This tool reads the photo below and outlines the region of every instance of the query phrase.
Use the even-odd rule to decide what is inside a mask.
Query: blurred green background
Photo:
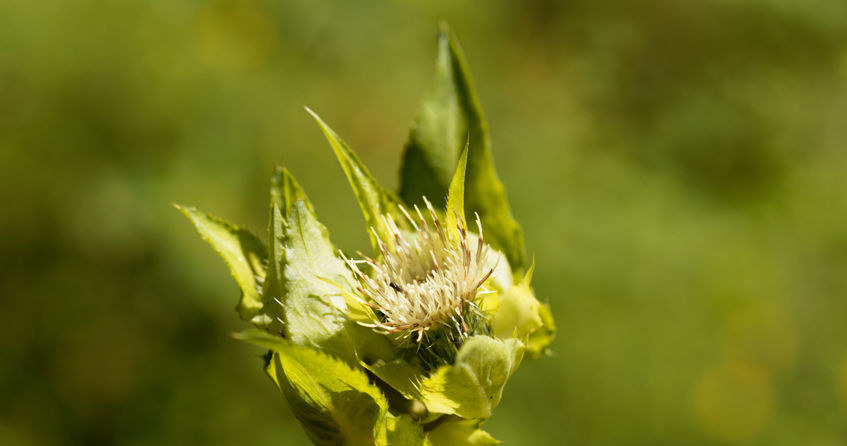
[[[301,445],[307,439],[260,368],[259,351],[228,337],[244,327],[233,310],[239,292],[223,264],[170,202],[192,204],[264,234],[268,179],[274,165],[284,162],[303,184],[339,246],[349,251],[367,246],[363,220],[331,151],[302,105],[315,109],[343,136],[384,184],[395,188],[402,146],[433,69],[437,21],[447,19],[464,46],[490,126],[497,165],[537,265],[534,284],[539,297],[550,302],[560,330],[552,357],[524,364],[508,386],[488,430],[510,445],[842,445],[847,439],[847,4],[836,0],[584,1],[486,1],[150,0],[0,0],[0,403],[0,443],[7,445]]]

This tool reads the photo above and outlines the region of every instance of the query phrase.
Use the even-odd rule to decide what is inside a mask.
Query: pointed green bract
[[[555,326],[549,308],[538,301],[530,285],[531,278],[534,267],[533,265],[522,280],[508,290],[497,296],[497,309],[494,313],[491,321],[493,335],[502,338],[513,337],[526,341],[526,353],[528,357],[534,358],[545,352],[555,335]]]
[[[174,206],[191,220],[203,239],[207,241],[226,262],[242,293],[237,309],[241,318],[245,320],[249,320],[259,315],[263,307],[262,297],[260,293],[260,288],[266,276],[265,266],[267,250],[261,241],[254,235],[247,230],[213,216],[200,212],[195,207]]]
[[[446,225],[449,230],[453,230],[457,228],[457,224],[461,224],[461,226],[467,228],[464,203],[466,170],[468,150],[468,143],[467,141],[465,147],[460,155],[458,165],[451,181],[448,192],[446,211]]]
[[[412,400],[417,400],[421,399],[421,394],[418,387],[418,383],[422,378],[422,372],[421,368],[413,364],[405,358],[399,357],[389,360],[378,360],[367,363],[362,363],[361,365],[406,398]]]
[[[521,339],[525,339],[532,333],[544,325],[539,314],[540,303],[536,300],[528,283],[522,281],[516,284],[507,291],[498,296],[498,311],[492,316],[492,328],[494,335],[501,338],[514,337]]]
[[[505,383],[514,372],[522,359],[524,348],[523,344],[515,338],[502,341],[486,336],[473,336],[466,341],[460,349],[454,364],[440,367],[430,376],[423,380],[420,386],[423,401],[431,412],[453,414],[468,419],[487,418],[491,416],[493,410],[499,403]]]
[[[542,303],[538,309],[539,316],[542,322],[542,326],[530,334],[527,345],[527,354],[529,358],[533,359],[543,354],[551,354],[549,347],[555,337],[556,329],[555,323],[549,305]]]
[[[285,168],[277,165],[271,178],[271,185],[270,192],[272,204],[276,204],[281,210],[283,218],[287,218],[294,203],[298,200],[303,201],[309,211],[315,213],[313,206],[302,188],[290,172]]]
[[[282,304],[286,335],[294,344],[322,349],[348,361],[354,361],[352,346],[345,330],[347,309],[343,288],[349,289],[353,281],[352,275],[342,260],[336,257],[326,229],[317,219],[302,200],[296,200],[291,207],[285,230],[284,250],[285,264],[283,270],[283,295]]]
[[[375,427],[387,414],[388,403],[378,388],[372,385],[364,373],[330,356],[314,350],[297,346],[285,340],[257,330],[247,330],[236,337],[275,352],[268,367],[274,369],[269,375],[278,385],[286,397],[295,415],[302,424],[312,442],[320,446],[350,445],[355,446],[373,446],[375,442]]]
[[[334,151],[349,181],[362,210],[369,230],[369,234],[375,253],[378,253],[378,246],[376,237],[370,232],[370,228],[374,228],[381,237],[385,237],[390,233],[380,215],[387,214],[397,217],[396,221],[401,224],[405,221],[399,209],[399,199],[381,186],[377,182],[355,154],[339,136],[316,114],[307,108],[307,110],[318,123]]]
[[[459,99],[451,54],[450,55],[448,37],[443,31],[439,36],[434,80],[425,95],[410,133],[409,141],[406,146],[401,174],[401,196],[408,204],[420,203],[424,196],[428,197],[439,207],[443,205],[446,194],[463,142],[468,139],[468,118]]]
[[[272,332],[283,334],[282,320],[282,307],[279,303],[283,298],[283,270],[285,263],[284,251],[285,233],[285,224],[278,203],[272,200],[269,219],[268,236],[269,240],[267,274],[262,293],[263,309],[265,328]]]
[[[452,418],[441,423],[431,431],[429,432],[428,436],[432,446],[478,446],[495,445],[501,443],[489,434],[479,428],[481,423],[479,420],[465,420],[456,418]]]
[[[310,202],[291,174],[284,168],[277,166],[271,178],[270,195],[271,199],[270,214],[268,232],[269,245],[268,250],[268,270],[262,294],[268,330],[277,333],[284,333],[281,321],[283,314],[283,307],[279,304],[283,299],[283,274],[285,262],[285,215],[290,214],[290,209],[296,199],[300,199],[304,201],[309,209],[312,210]]]
[[[286,229],[286,220],[291,213],[295,202],[299,200],[304,204],[307,211],[314,215],[313,206],[300,186],[287,169],[277,165],[271,178],[270,197],[271,204],[268,234],[269,243],[268,254],[268,271],[262,294],[264,308],[266,327],[269,331],[277,333],[284,333],[281,320],[284,316],[281,303],[284,299],[284,280]]]
[[[283,268],[281,309],[283,316],[285,334],[294,344],[323,350],[351,364],[355,364],[361,359],[375,360],[392,358],[394,353],[389,340],[371,329],[360,325],[350,315],[371,311],[351,298],[353,279],[351,272],[336,254],[325,227],[320,223],[303,200],[298,199],[291,206],[286,226],[283,245],[285,262]]]
[[[469,141],[469,148],[465,194],[465,206],[468,211],[479,213],[488,242],[506,255],[514,271],[521,272],[525,264],[525,258],[522,229],[512,216],[504,188],[495,171],[486,122],[469,75],[464,56],[456,40],[448,30],[444,29],[439,34],[435,79],[423,102],[406,146],[401,182],[401,196],[408,203],[419,203],[422,196],[428,196],[436,205],[443,204],[464,141]]]
[[[374,446],[432,446],[424,433],[423,426],[415,421],[407,415],[394,416],[389,414],[377,423],[377,433]]]

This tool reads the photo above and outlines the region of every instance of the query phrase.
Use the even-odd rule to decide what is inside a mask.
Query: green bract
[[[532,266],[527,269],[521,229],[513,217],[494,167],[486,124],[459,46],[446,28],[439,33],[435,81],[425,97],[405,150],[400,196],[381,187],[350,148],[311,110],[338,158],[364,214],[373,249],[372,257],[350,259],[334,248],[308,197],[288,171],[279,167],[272,176],[267,246],[247,230],[187,207],[178,206],[227,263],[242,292],[237,312],[255,326],[236,337],[267,349],[265,368],[315,445],[484,445],[498,442],[479,428],[498,405],[506,382],[524,358],[544,354],[556,331],[549,308],[537,300],[530,286]]]

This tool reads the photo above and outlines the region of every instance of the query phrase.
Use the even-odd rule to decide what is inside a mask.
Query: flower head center
[[[357,289],[361,295],[361,301],[375,310],[377,318],[370,326],[385,333],[400,333],[403,339],[415,337],[419,344],[429,333],[447,326],[448,337],[465,338],[485,322],[476,301],[477,296],[488,291],[482,286],[495,270],[487,261],[489,248],[484,242],[480,220],[476,218],[479,235],[470,234],[459,217],[454,227],[445,228],[431,204],[425,200],[429,218],[415,205],[416,219],[401,207],[413,230],[402,230],[390,215],[381,216],[388,233],[381,237],[371,229],[379,244],[380,256],[377,261],[364,256],[361,260],[344,259],[360,280]],[[359,268],[362,263],[370,266],[370,274],[363,273]]]

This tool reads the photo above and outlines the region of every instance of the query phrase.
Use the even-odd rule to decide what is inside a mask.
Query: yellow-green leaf
[[[312,442],[320,446],[374,446],[376,439],[375,433],[377,425],[387,416],[388,404],[379,389],[370,383],[364,372],[321,352],[295,345],[286,340],[258,330],[249,330],[238,334],[237,338],[271,350],[274,354],[266,370],[270,369],[269,375],[276,382],[291,406],[293,412],[303,426]]]
[[[353,347],[345,329],[347,308],[344,293],[354,282],[351,274],[342,260],[336,256],[326,229],[315,217],[303,200],[299,199],[292,204],[285,228],[282,304],[286,335],[294,344],[322,349],[351,362],[355,361]]]
[[[268,270],[262,293],[266,326],[268,330],[277,333],[283,333],[283,328],[280,321],[283,317],[283,308],[280,302],[284,300],[283,277],[285,262],[285,217],[289,214],[294,202],[299,199],[305,203],[309,211],[313,211],[311,204],[305,194],[291,174],[281,166],[277,166],[271,178],[270,194],[271,198],[270,214],[268,232],[269,245],[268,252]]]
[[[404,156],[401,183],[401,196],[406,203],[419,203],[422,196],[427,196],[438,206],[443,204],[464,143],[469,142],[465,191],[465,209],[480,214],[487,242],[505,254],[515,272],[520,273],[525,265],[524,247],[522,230],[512,216],[503,185],[496,174],[486,122],[468,71],[464,55],[454,36],[445,27],[439,34],[435,79],[424,99],[410,134]]]
[[[459,224],[463,227],[467,228],[465,213],[464,197],[465,193],[465,182],[467,161],[468,149],[467,141],[465,147],[460,156],[458,165],[449,186],[445,216],[447,229],[454,232]]]
[[[351,298],[353,280],[352,273],[336,254],[325,227],[320,223],[302,199],[297,199],[291,206],[285,228],[284,253],[282,308],[285,334],[294,344],[321,349],[352,364],[362,360],[390,359],[395,353],[388,338],[356,323],[359,319],[350,317],[370,310]]]
[[[456,81],[447,32],[443,29],[438,38],[438,49],[434,77],[424,97],[410,132],[409,140],[406,145],[401,175],[401,197],[408,203],[420,203],[425,195],[439,207],[442,207],[463,143],[469,139],[467,110],[463,110]]]
[[[527,352],[530,358],[535,358],[543,354],[549,354],[549,346],[555,337],[556,327],[550,308],[547,304],[542,303],[539,308],[539,316],[542,322],[542,326],[529,335],[527,347]]]
[[[307,110],[318,123],[334,151],[349,181],[365,217],[374,252],[378,254],[378,245],[375,236],[370,232],[370,228],[374,228],[382,239],[389,239],[390,232],[381,217],[385,214],[393,215],[399,225],[405,225],[405,220],[399,208],[399,199],[392,193],[380,186],[356,155],[342,139],[316,114],[307,108]]]
[[[285,236],[284,232],[285,224],[278,203],[272,201],[271,205],[268,232],[269,241],[267,273],[262,292],[263,307],[262,312],[263,328],[275,333],[283,333],[283,329],[281,319],[283,315],[281,303],[283,296],[283,269],[285,264],[284,249],[284,242]]]
[[[430,412],[452,414],[469,419],[484,419],[490,417],[494,408],[499,404],[505,383],[514,372],[522,359],[524,346],[519,340],[513,338],[504,341],[480,335],[469,338],[461,347],[454,364],[440,367],[431,375],[423,380],[420,386],[423,401]]]
[[[287,219],[293,204],[298,200],[303,201],[309,211],[314,213],[314,208],[304,191],[290,172],[285,168],[277,165],[271,179],[271,187],[270,191],[271,197],[271,204],[276,203],[282,213],[283,218]]]
[[[501,443],[489,434],[479,428],[483,420],[468,420],[451,417],[439,424],[427,434],[432,446],[480,446],[495,445]]]
[[[267,250],[261,241],[254,235],[247,230],[213,216],[200,212],[195,207],[174,206],[191,220],[203,239],[207,241],[226,262],[242,293],[237,309],[242,319],[249,320],[259,315],[263,307],[263,303],[260,290],[266,274],[265,266]]]
[[[420,367],[412,364],[408,359],[399,356],[389,360],[379,359],[361,363],[361,365],[387,384],[396,390],[407,399],[412,400],[419,400],[421,396],[418,386],[419,382],[422,378],[422,371]]]
[[[549,307],[540,303],[536,298],[530,284],[533,269],[531,266],[524,279],[507,290],[497,296],[497,309],[492,318],[492,330],[494,335],[501,338],[514,337],[526,342],[527,356],[534,358],[543,353],[552,341],[555,333],[555,327]]]
[[[415,421],[409,415],[404,415],[394,416],[389,414],[377,423],[377,432],[375,446],[432,446],[423,430],[423,426]]]

